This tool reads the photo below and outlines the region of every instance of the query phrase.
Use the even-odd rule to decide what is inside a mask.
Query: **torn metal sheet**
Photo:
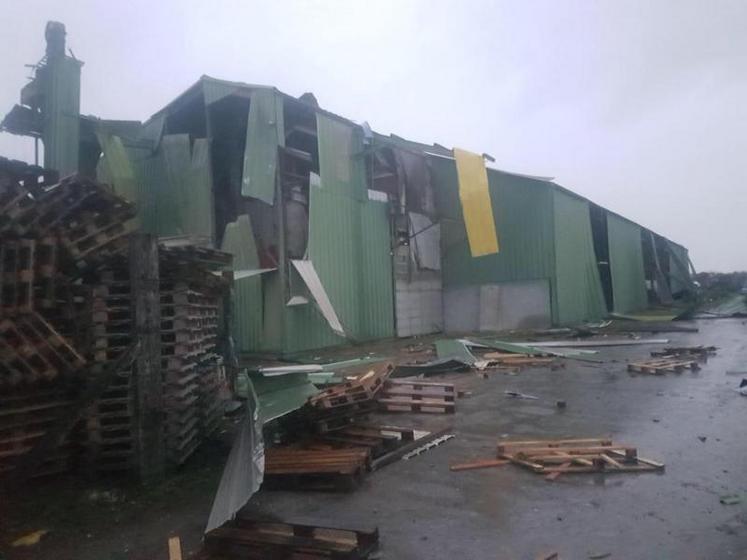
[[[532,343],[523,344],[513,343],[496,340],[479,339],[479,347],[487,347],[506,352],[529,355],[542,354],[546,354],[564,358],[584,359],[592,361],[597,361],[584,356],[587,354],[596,354],[596,351],[589,350],[569,349],[561,351],[547,349]],[[476,345],[474,341],[465,341],[468,346]]]
[[[265,269],[242,270],[234,270],[233,275],[233,280],[239,280],[253,277],[269,272],[276,271],[276,268],[263,268]],[[223,273],[217,272],[218,275]]]
[[[455,148],[454,153],[458,175],[459,193],[466,230],[472,257],[476,257],[498,253],[499,245],[488,183],[487,173],[482,155]]]
[[[241,195],[257,198],[270,205],[274,203],[276,172],[278,160],[278,146],[284,145],[284,127],[283,104],[279,94],[271,90],[254,90],[251,95],[250,109],[248,117],[241,189]]]
[[[249,397],[246,402],[246,408],[245,415],[235,439],[223,472],[212,506],[205,532],[209,531],[222,525],[227,521],[233,518],[236,512],[245,505],[254,493],[259,489],[263,479],[264,467],[264,446],[259,418],[257,397],[253,391],[249,391]]]
[[[262,367],[257,368],[257,372],[262,374],[264,377],[268,377],[293,373],[305,373],[320,372],[324,370],[323,366],[316,364],[302,364],[300,365],[292,365],[272,367]]]
[[[434,223],[431,219],[424,215],[411,212],[409,218],[411,245],[414,249],[414,255],[415,261],[420,269],[437,270],[441,270],[440,247],[440,224]]]
[[[670,342],[669,339],[640,339],[636,340],[624,339],[619,339],[615,340],[597,340],[557,341],[529,342],[518,342],[514,344],[529,345],[539,348],[548,348],[555,347],[559,348],[588,347],[623,346],[655,344],[666,344]]]
[[[320,391],[311,383],[306,373],[287,373],[281,375],[267,376],[259,374],[250,374],[251,384],[256,392],[259,404],[259,421],[264,424],[297,410],[305,405],[309,398]]]
[[[292,260],[293,265],[299,273],[315,300],[322,314],[334,332],[341,337],[345,337],[346,335],[342,325],[333,307],[317,273],[311,261],[305,260]]]
[[[306,297],[298,295],[291,297],[286,303],[286,307],[290,307],[302,305],[306,305],[310,302]]]
[[[453,358],[440,359],[429,362],[416,364],[401,364],[397,365],[391,377],[405,377],[415,375],[433,375],[442,373],[463,371],[469,369],[472,364],[463,361],[457,358]]]
[[[231,315],[231,331],[238,353],[255,351],[261,347],[264,316],[262,299],[263,295],[262,279],[259,271],[267,269],[261,269],[259,265],[259,259],[251,221],[248,214],[237,216],[237,220],[226,225],[223,236],[221,249],[233,255],[233,264],[240,272],[256,270],[257,274],[242,276],[240,281],[234,283],[233,287]],[[235,280],[237,272],[233,272]]]
[[[441,359],[455,358],[462,362],[472,365],[476,360],[475,356],[471,353],[463,341],[456,339],[442,339],[434,342],[438,358]]]

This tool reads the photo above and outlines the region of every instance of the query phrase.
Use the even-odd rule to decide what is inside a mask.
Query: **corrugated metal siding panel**
[[[255,352],[261,348],[262,340],[263,316],[262,293],[262,276],[255,276],[234,281],[232,308],[232,332],[237,352]],[[222,241],[222,250],[230,253],[234,256],[233,265],[235,270],[253,270],[259,267],[259,261],[253,233],[249,216],[241,214],[235,222],[227,224]]]
[[[488,177],[493,213],[500,242],[500,253],[474,258],[470,255],[458,194],[458,184],[455,162],[443,158],[433,157],[430,162],[438,209],[441,216],[442,254],[442,269],[444,288],[457,286],[552,278],[554,269],[553,252],[553,201],[550,183],[511,175],[488,169]]]
[[[394,301],[392,285],[392,267],[391,242],[387,204],[382,202],[368,201],[362,205],[360,226],[362,231],[361,263],[362,281],[361,337],[366,339],[394,337]]]
[[[336,195],[326,190],[326,184],[323,179],[321,188],[311,187],[310,192],[309,219],[309,256],[347,335],[353,339],[357,338],[359,326],[358,276],[360,272],[357,249],[360,245],[360,203],[347,196]],[[335,335],[313,303],[313,298],[308,293],[309,305],[286,308],[286,351],[290,352],[340,344],[346,340]],[[298,285],[303,282],[297,277],[292,283]]]
[[[561,325],[581,323],[585,321],[598,320],[606,315],[606,308],[594,251],[588,201],[567,194],[559,189],[553,188],[553,194],[555,245],[555,282],[553,288],[553,316],[554,322]]]
[[[610,266],[613,294],[614,310],[619,313],[626,313],[644,309],[648,306],[643,259],[641,229],[638,225],[608,213],[607,223]]]
[[[78,171],[79,162],[80,112],[80,75],[82,63],[70,57],[50,60],[37,72],[37,79],[41,82],[44,94],[44,105],[43,109],[44,119],[43,131],[44,153],[44,167],[50,169],[57,170],[63,177]]]
[[[259,199],[269,204],[273,204],[278,156],[278,145],[285,145],[283,103],[281,97],[276,92],[269,90],[257,90],[252,92],[247,124],[241,194]]]
[[[321,185],[310,189],[308,251],[315,268],[346,333],[352,341],[394,335],[392,277],[388,218],[385,204],[368,200],[359,196],[361,189],[365,192],[363,160],[358,156],[362,147],[356,130],[324,115],[317,115]],[[316,308],[312,305],[286,308],[286,353],[344,343],[346,339],[336,336]],[[300,278],[291,278],[292,285],[300,285]]]

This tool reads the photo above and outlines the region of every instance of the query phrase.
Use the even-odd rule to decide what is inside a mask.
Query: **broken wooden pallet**
[[[264,521],[253,518],[243,513],[239,513],[237,518],[207,533],[205,537],[205,553],[197,558],[208,559],[276,560],[287,559],[320,560],[325,559],[348,560],[363,560],[378,548],[378,530],[361,530],[301,525],[274,520]]]
[[[371,457],[375,459],[403,445],[415,440],[415,432],[414,428],[358,423],[348,425],[343,428],[319,437],[319,441],[338,447],[356,447],[369,449]]]
[[[666,347],[661,351],[651,351],[651,357],[690,357],[706,359],[708,356],[716,353],[718,347],[712,346],[704,346],[679,347]]]
[[[384,384],[391,374],[393,367],[391,363],[382,363],[374,366],[362,375],[324,390],[309,399],[310,405],[318,407],[328,409],[341,407],[372,400],[382,388]]]
[[[679,373],[686,369],[694,370],[698,370],[700,366],[696,360],[683,359],[677,356],[667,356],[667,357],[648,360],[642,362],[632,363],[628,364],[628,371],[641,373],[661,375],[670,372]]]
[[[579,473],[604,473],[660,471],[664,469],[664,464],[639,457],[635,447],[613,443],[610,439],[582,439],[510,441],[500,443],[497,448],[497,459],[505,459],[529,469],[536,473],[547,475],[548,480],[553,480],[562,474]]]

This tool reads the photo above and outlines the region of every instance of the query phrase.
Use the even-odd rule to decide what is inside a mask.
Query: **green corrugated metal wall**
[[[360,225],[362,233],[361,262],[360,272],[361,276],[361,324],[359,336],[364,339],[384,338],[394,336],[394,304],[391,246],[391,240],[387,203],[373,201],[367,201],[361,205],[361,220]]]
[[[607,213],[607,221],[609,256],[613,295],[614,311],[620,313],[625,313],[645,309],[648,305],[648,300],[646,288],[642,247],[641,230],[640,226],[613,214]]]
[[[359,156],[362,146],[358,130],[324,115],[317,115],[321,187],[310,187],[308,253],[346,333],[352,341],[394,336],[392,277],[391,258],[389,252],[389,223],[385,204],[367,200],[363,161]],[[335,335],[314,305],[286,308],[286,353],[342,343],[346,341]],[[303,283],[292,271],[292,287]]]
[[[247,126],[241,194],[259,199],[269,204],[273,204],[275,191],[275,184],[278,154],[278,146],[284,145],[285,138],[284,131],[283,102],[279,94],[271,90],[260,90],[252,91]]]
[[[555,254],[555,279],[552,297],[553,318],[555,323],[561,325],[572,324],[601,319],[607,313],[594,251],[588,201],[573,196],[555,187],[553,191]]]
[[[237,352],[255,352],[262,347],[263,312],[262,297],[262,276],[256,276],[236,280],[233,285],[232,314],[232,333]],[[235,271],[248,270],[256,270],[259,266],[259,260],[249,215],[240,215],[236,221],[226,225],[221,250],[231,253],[234,257],[233,266]]]
[[[116,192],[138,206],[138,219],[143,230],[160,236],[193,235],[214,239],[214,216],[209,144],[207,139],[195,139],[191,146],[188,134],[168,135],[163,137],[158,149],[152,153],[148,150],[125,145],[119,137],[98,133],[98,139],[104,155],[99,162],[97,173],[99,179],[112,185]]]
[[[515,176],[488,169],[489,186],[495,222],[501,244],[500,253],[475,258],[471,256],[459,202],[456,168],[453,160],[433,156],[429,161],[436,195],[437,206],[441,216],[442,254],[442,273],[445,286],[467,285],[552,278],[554,269],[553,228],[553,201],[550,183]]]
[[[80,110],[80,86],[81,62],[66,56],[49,59],[37,74],[44,95],[43,108],[44,121],[43,126],[44,168],[57,170],[62,177],[77,172],[79,164]]]

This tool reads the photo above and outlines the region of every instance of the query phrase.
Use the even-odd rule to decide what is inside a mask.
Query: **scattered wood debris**
[[[336,559],[343,560],[364,560],[378,548],[379,536],[377,529],[365,530],[297,524],[273,520],[269,521],[255,519],[240,512],[237,518],[207,533],[205,537],[205,551],[197,558],[203,560],[215,559],[228,560],[278,560],[292,558],[308,560]]]
[[[698,370],[700,367],[697,361],[685,359],[675,356],[666,356],[666,357],[648,360],[642,362],[632,363],[628,364],[628,371],[642,373],[660,375],[673,372],[679,373],[686,369],[694,370]]]
[[[635,447],[617,444],[608,439],[562,439],[556,440],[512,441],[499,443],[497,450],[498,459],[505,459],[529,469],[536,473],[547,475],[547,480],[553,480],[562,474],[579,473],[599,473],[660,471],[664,469],[664,464],[639,457]]]
[[[654,351],[650,352],[652,357],[693,357],[706,360],[711,355],[715,354],[718,348],[714,346],[694,346],[690,347],[665,347],[661,352]]]

